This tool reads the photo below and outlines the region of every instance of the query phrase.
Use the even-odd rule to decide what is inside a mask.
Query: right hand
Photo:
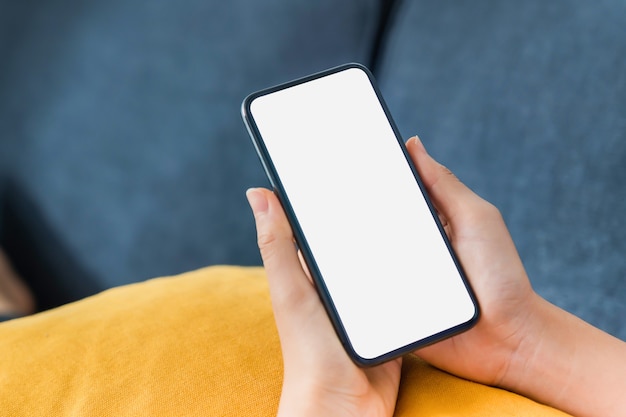
[[[502,387],[579,416],[626,416],[626,403],[623,399],[623,390],[626,385],[626,343],[607,334],[548,302],[534,292],[506,226],[498,210],[466,187],[444,167],[431,158],[416,137],[406,143],[410,153],[478,300],[481,310],[481,315],[476,325],[468,331],[419,350],[415,353],[437,367],[459,376],[486,384]]]
[[[429,156],[416,136],[407,142],[407,148],[438,213],[453,247],[476,295],[482,313],[476,326],[468,331],[417,351],[418,355],[439,368],[466,378],[490,385],[503,385],[513,354],[523,342],[526,335],[529,316],[533,312],[537,297],[531,286],[522,263],[500,213],[494,206],[482,199],[465,186],[446,168]]]

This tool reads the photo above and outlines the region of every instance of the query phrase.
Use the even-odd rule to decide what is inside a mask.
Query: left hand
[[[281,343],[284,365],[284,380],[278,415],[287,416],[393,416],[398,391],[402,359],[397,359],[375,367],[363,369],[355,365],[345,352],[320,301],[318,294],[300,262],[290,226],[278,200],[270,190],[260,189],[248,189],[247,196],[255,217],[259,246],[268,278],[275,318]]]

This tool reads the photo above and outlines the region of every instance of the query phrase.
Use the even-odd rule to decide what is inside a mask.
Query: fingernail
[[[254,214],[260,214],[266,212],[268,208],[268,203],[267,199],[262,191],[254,188],[251,188],[246,191],[246,196]]]
[[[420,149],[425,152],[426,152],[425,148],[418,135],[415,135],[413,138],[413,139],[415,143],[418,147]]]

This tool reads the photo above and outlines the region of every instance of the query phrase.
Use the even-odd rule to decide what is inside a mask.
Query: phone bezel
[[[368,68],[358,63],[348,63],[252,93],[245,98],[242,104],[241,111],[243,119],[263,167],[272,187],[280,202],[290,224],[297,244],[316,286],[318,293],[342,344],[352,360],[360,366],[373,366],[470,329],[479,320],[480,312],[477,300],[464,271],[454,251],[419,175],[409,155],[403,140],[378,87],[374,77]],[[349,69],[357,69],[362,71],[366,74],[397,140],[400,147],[424,198],[451,257],[473,303],[475,313],[471,319],[466,322],[401,347],[374,358],[363,358],[354,350],[322,276],[280,179],[251,112],[252,102],[259,97],[270,94],[317,79],[331,75]]]

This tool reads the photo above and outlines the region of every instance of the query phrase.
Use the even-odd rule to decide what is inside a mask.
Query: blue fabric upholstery
[[[350,2],[290,0],[253,1],[157,0],[148,2],[55,0],[48,2],[3,2],[6,21],[19,21],[6,30],[4,46],[0,125],[3,146],[19,159],[12,169],[21,189],[34,200],[54,230],[92,276],[100,289],[154,276],[176,273],[215,263],[260,264],[252,218],[243,193],[247,187],[268,184],[239,115],[241,100],[254,90],[348,61],[367,61],[378,23],[379,0],[367,0]]]
[[[626,212],[626,39],[624,32],[626,5],[618,0],[604,0],[596,2],[545,1],[504,2],[485,0],[469,2],[405,1],[397,15],[381,65],[380,79],[384,94],[404,136],[419,133],[428,149],[477,192],[500,208],[509,226],[535,288],[547,298],[598,326],[626,339],[626,223],[622,215]]]
[[[23,265],[44,259],[39,273],[51,288],[74,298],[115,285],[218,263],[259,264],[252,219],[244,197],[246,187],[267,183],[239,116],[240,100],[253,90],[348,61],[369,62],[380,19],[390,3],[377,0],[332,1],[276,0],[265,1],[157,0],[148,2],[55,0],[0,1],[0,174],[12,179],[11,218],[3,220],[13,234],[29,238],[18,247]],[[376,67],[383,92],[405,138],[418,132],[431,152],[474,189],[502,210],[536,289],[547,298],[626,340],[626,229],[622,214],[626,212],[626,5],[620,0],[581,1],[397,0]],[[51,264],[57,272],[53,280],[44,275]]]

